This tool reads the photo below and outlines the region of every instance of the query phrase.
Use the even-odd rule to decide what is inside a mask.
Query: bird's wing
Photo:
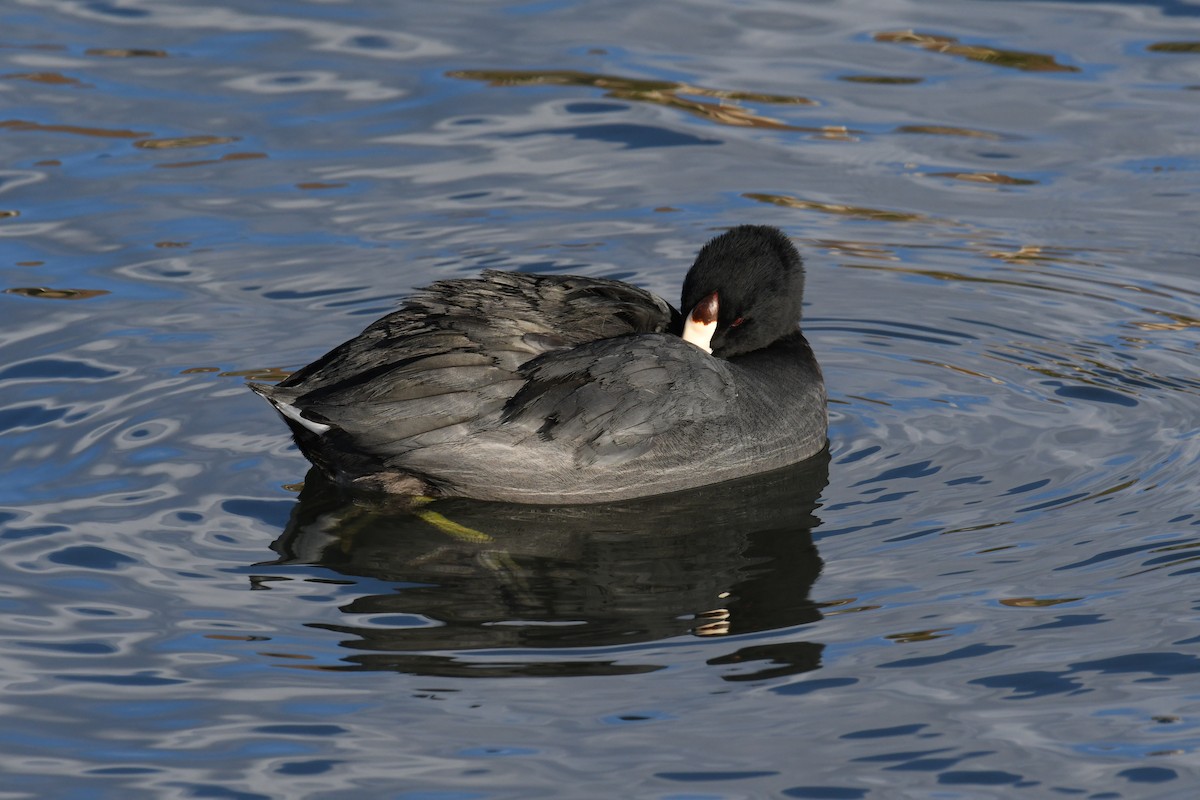
[[[606,338],[634,333],[668,330],[678,317],[666,302],[645,290],[608,279],[489,271],[479,278],[440,281],[413,294],[399,310],[373,323],[359,335],[264,392],[287,417],[289,410],[303,419],[340,429],[366,450],[385,455],[461,436],[467,425],[497,413],[524,382],[520,366],[539,355]]]
[[[526,382],[506,404],[502,414],[502,428],[517,443],[535,438],[571,451],[576,465],[616,465],[656,448],[660,452],[676,447],[685,448],[696,441],[696,433],[704,423],[728,413],[737,397],[729,364],[670,334],[622,337],[589,343],[568,350],[551,352],[525,364],[520,371]]]

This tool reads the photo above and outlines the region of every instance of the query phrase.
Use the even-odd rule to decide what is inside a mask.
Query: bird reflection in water
[[[387,670],[438,676],[524,676],[630,674],[665,669],[666,663],[648,663],[649,648],[627,647],[686,635],[719,637],[782,629],[819,620],[822,614],[808,595],[823,566],[812,539],[818,497],[827,482],[829,457],[826,452],[785,469],[701,489],[608,504],[565,506],[527,506],[453,499],[407,508],[347,499],[312,470],[282,536],[271,545],[280,558],[262,565],[318,565],[343,575],[397,584],[391,592],[359,596],[340,610],[351,615],[374,615],[371,625],[311,624],[349,636],[341,645],[357,651],[332,669]],[[756,642],[709,659],[712,665],[738,665],[728,680],[747,680],[799,673],[819,667],[821,644],[791,640]]]

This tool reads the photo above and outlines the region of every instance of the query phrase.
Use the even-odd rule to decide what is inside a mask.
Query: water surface
[[[537,797],[1086,798],[1190,797],[1200,783],[1200,566],[1200,380],[1199,19],[1184,3],[676,3],[90,2],[17,0],[0,13],[0,454],[0,602],[4,797],[469,798]],[[280,378],[385,313],[414,285],[493,267],[630,279],[673,300],[696,248],[724,227],[745,222],[779,225],[797,240],[809,264],[806,326],[831,390],[830,458],[716,490],[580,511],[440,501],[415,515],[339,504],[313,479],[275,416],[243,384]]]

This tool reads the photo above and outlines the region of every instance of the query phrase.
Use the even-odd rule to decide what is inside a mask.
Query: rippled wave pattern
[[[1200,68],[1200,13],[1187,3],[721,3],[449,3],[12,0],[0,14],[0,569],[3,797],[307,798],[750,797],[841,798],[1190,798],[1200,784],[1200,500],[1200,153],[1195,145]],[[346,502],[314,475],[246,381],[277,381],[390,309],[415,285],[490,268],[599,275],[632,281],[674,300],[696,247],[726,225],[778,224],[800,244],[809,265],[805,328],[826,372],[832,421],[829,454],[796,468],[691,493],[588,508],[529,508],[454,500],[414,508]]]

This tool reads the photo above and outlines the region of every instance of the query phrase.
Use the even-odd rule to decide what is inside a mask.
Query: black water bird
[[[793,464],[821,452],[827,441],[826,393],[820,368],[799,326],[804,286],[803,262],[789,238],[773,227],[744,225],[717,236],[701,249],[682,286],[682,315],[657,296],[624,282],[598,278],[486,271],[479,278],[441,280],[413,294],[401,308],[276,385],[249,384],[282,414],[304,456],[342,487],[409,495],[454,496],[537,504],[591,503],[654,495],[712,484]]]

